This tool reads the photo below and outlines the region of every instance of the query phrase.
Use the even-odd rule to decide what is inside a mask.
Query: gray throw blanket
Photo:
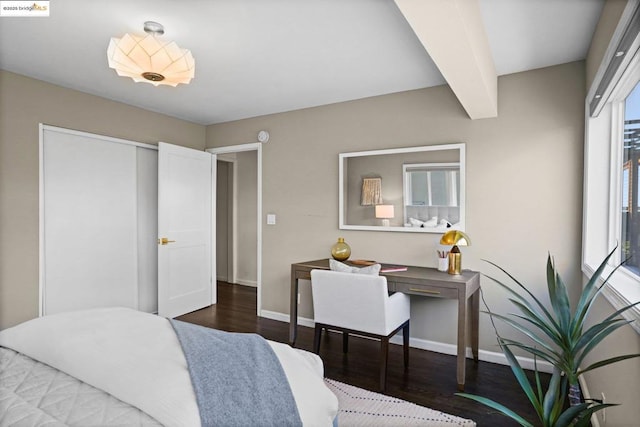
[[[256,334],[229,333],[184,322],[171,320],[172,325],[181,344],[188,366],[200,413],[202,427],[217,426],[301,426],[302,424],[292,392],[283,369],[277,357],[265,339]]]

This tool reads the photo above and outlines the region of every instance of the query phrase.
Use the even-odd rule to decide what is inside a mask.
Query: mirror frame
[[[466,156],[464,143],[453,143],[449,144],[445,144],[399,148],[342,153],[339,154],[339,229],[346,230],[381,231],[420,233],[442,233],[452,228],[435,227],[431,228],[408,227],[402,226],[378,226],[346,224],[346,213],[345,211],[347,194],[345,194],[345,163],[349,158],[356,157],[373,156],[434,151],[453,150],[459,150],[460,180],[460,201],[459,205],[460,213],[460,219],[455,228],[465,232],[466,224]],[[404,187],[403,190],[403,209],[405,208],[404,199]],[[398,173],[403,174],[402,168]]]

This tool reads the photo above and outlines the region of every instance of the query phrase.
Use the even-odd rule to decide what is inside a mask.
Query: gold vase
[[[350,246],[346,243],[342,237],[339,237],[337,242],[331,248],[331,254],[333,258],[339,261],[343,261],[348,259],[351,254],[351,250]]]

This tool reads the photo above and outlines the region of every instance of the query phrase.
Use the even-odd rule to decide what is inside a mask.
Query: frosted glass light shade
[[[379,219],[387,219],[394,218],[394,205],[376,205],[375,208],[375,217]]]
[[[121,38],[111,38],[107,51],[109,67],[115,69],[118,75],[129,77],[135,81],[149,83],[155,86],[162,85],[176,86],[181,83],[187,84],[194,78],[195,62],[190,50],[180,48],[175,42],[160,40],[151,34],[144,36],[126,34]]]

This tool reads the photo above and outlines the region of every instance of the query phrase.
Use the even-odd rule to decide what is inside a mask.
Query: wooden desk
[[[387,279],[389,291],[401,292],[406,294],[431,297],[454,299],[458,299],[457,336],[457,384],[460,391],[464,391],[465,375],[466,344],[469,337],[474,361],[478,361],[478,336],[480,288],[479,283],[480,273],[473,271],[463,271],[461,275],[453,275],[430,268],[409,266],[407,271],[382,273]],[[310,280],[310,271],[314,269],[329,270],[329,259],[309,261],[291,264],[290,317],[289,344],[294,347],[297,335],[298,301],[298,279],[305,279]],[[471,320],[470,332],[468,335],[466,326],[468,316]]]

